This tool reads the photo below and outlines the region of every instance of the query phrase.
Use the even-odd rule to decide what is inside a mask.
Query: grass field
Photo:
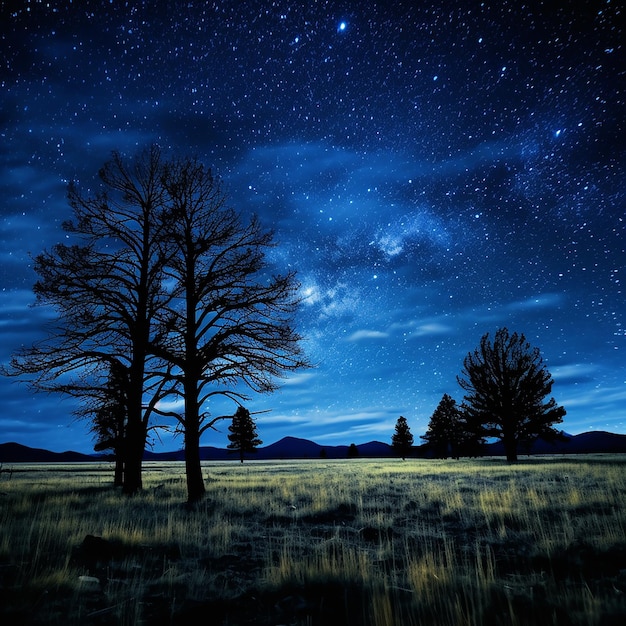
[[[0,473],[0,618],[4,624],[129,625],[258,624],[427,625],[548,625],[621,626],[626,620],[626,456],[532,457],[510,467],[496,458],[457,461],[379,460],[223,463],[203,463],[208,497],[191,511],[185,505],[184,467],[178,463],[145,464],[144,492],[129,500],[111,486],[112,467],[100,465],[13,465],[13,473]]]

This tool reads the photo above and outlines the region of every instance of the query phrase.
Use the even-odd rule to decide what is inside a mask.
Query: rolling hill
[[[49,451],[44,449],[32,448],[17,443],[11,442],[9,443],[0,444],[0,463],[31,462],[40,462],[44,463],[57,462],[69,463],[70,462],[81,462],[98,460],[101,456],[90,455],[69,451],[58,453]]]
[[[626,453],[626,435],[612,433],[601,431],[594,431],[575,435],[566,435],[565,441],[551,443],[541,440],[536,441],[530,449],[530,454],[578,454],[601,453]],[[245,458],[250,460],[347,458],[349,445],[324,446],[308,440],[294,437],[286,437],[276,442],[258,449],[256,453],[247,454]],[[102,454],[86,454],[70,451],[58,453],[10,442],[0,444],[0,463],[40,462],[45,463],[62,462],[60,463],[100,461],[108,457]],[[374,441],[357,445],[360,458],[385,458],[395,456],[391,447],[388,443]],[[238,460],[238,456],[226,449],[211,447],[201,447],[201,460]],[[155,453],[147,450],[143,458],[148,461],[177,461],[184,460],[183,450]],[[503,445],[499,442],[485,445],[484,454],[490,456],[500,456],[504,454]],[[427,448],[423,445],[414,448],[413,456],[423,458],[429,456]],[[520,449],[520,456],[523,457],[528,451]]]

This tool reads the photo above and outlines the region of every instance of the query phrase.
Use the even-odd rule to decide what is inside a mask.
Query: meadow
[[[202,463],[208,492],[205,500],[191,509],[186,506],[184,467],[178,463],[145,464],[143,493],[129,499],[112,486],[112,467],[106,464],[14,465],[0,473],[0,618],[4,624],[127,625],[261,624],[326,625],[549,625],[622,626],[626,614],[626,456],[620,455],[529,457],[509,466],[500,458],[448,461],[418,460],[353,460]]]

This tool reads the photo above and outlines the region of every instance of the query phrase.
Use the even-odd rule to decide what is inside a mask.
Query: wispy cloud
[[[0,291],[0,320],[5,318],[10,315],[17,313],[23,316],[24,312],[35,300],[32,290],[18,289],[14,290],[10,290]]]
[[[388,332],[399,333],[408,338],[413,338],[437,335],[449,334],[454,332],[455,328],[449,321],[449,317],[440,318],[429,316],[421,319],[412,319],[396,322],[390,325]],[[440,321],[444,319],[447,321]]]
[[[563,294],[555,293],[546,293],[533,296],[523,300],[510,303],[503,307],[507,310],[526,310],[552,308],[560,306],[564,299]]]
[[[281,381],[281,386],[286,387],[294,387],[298,386],[307,385],[318,375],[314,374],[316,373],[308,372],[301,373],[289,375],[289,377]]]
[[[385,339],[389,337],[389,333],[381,331],[373,330],[364,329],[353,332],[347,339],[347,341],[353,342],[365,340]]]
[[[598,365],[586,363],[576,363],[565,365],[557,366],[550,369],[551,374],[555,381],[564,382],[574,382],[591,379],[593,374],[597,372],[599,368]]]
[[[388,411],[377,409],[366,409],[349,413],[343,411],[335,413],[330,409],[324,410],[311,410],[300,413],[296,412],[292,413],[268,413],[263,415],[262,420],[263,424],[270,426],[274,426],[281,423],[298,424],[301,428],[302,432],[311,430],[315,430],[325,428],[329,426],[336,426],[344,424],[353,424],[366,425],[370,423],[388,419],[389,415]]]
[[[559,403],[563,405],[566,409],[571,408],[589,407],[593,412],[592,416],[595,416],[609,408],[613,410],[616,405],[623,405],[626,400],[626,388],[622,387],[598,387],[591,389],[586,388],[577,393],[573,392],[567,395],[558,398]],[[624,412],[620,410],[620,416]]]
[[[437,322],[428,323],[422,324],[418,326],[412,330],[410,336],[415,338],[420,337],[438,335],[448,334],[453,330],[451,326],[447,325]]]

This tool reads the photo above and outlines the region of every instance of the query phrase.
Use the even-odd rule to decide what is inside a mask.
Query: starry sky
[[[457,379],[465,355],[477,346],[482,335],[503,326],[522,333],[539,349],[554,379],[553,396],[568,411],[561,428],[573,434],[595,429],[626,433],[626,280],[625,91],[624,8],[614,0],[551,3],[510,1],[452,2],[290,0],[201,2],[33,1],[2,3],[0,18],[0,361],[6,363],[14,350],[41,337],[51,311],[30,308],[34,276],[31,257],[65,238],[60,223],[71,216],[65,195],[68,181],[77,180],[83,190],[97,190],[97,172],[115,149],[130,156],[154,142],[173,156],[197,156],[222,176],[232,205],[244,215],[256,213],[278,242],[269,259],[279,270],[297,269],[304,301],[296,321],[307,354],[317,367],[290,375],[276,394],[253,397],[247,407],[258,414],[258,435],[268,444],[290,434],[328,445],[390,440],[398,416],[406,416],[417,443],[444,392],[462,401]],[[26,386],[1,378],[0,440],[57,450],[93,451],[87,423],[74,421],[71,401],[31,392]],[[202,445],[226,446],[226,424],[203,438]],[[183,442],[164,432],[154,450],[179,448]],[[212,414],[234,413],[234,405],[215,405]]]

